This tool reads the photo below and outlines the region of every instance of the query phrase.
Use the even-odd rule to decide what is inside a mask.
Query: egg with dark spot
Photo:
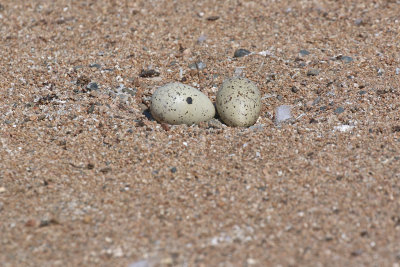
[[[239,77],[235,77],[224,81],[217,94],[216,101],[216,107],[219,115],[224,123],[230,126],[241,127],[247,127],[253,125],[257,120],[259,116],[261,108],[261,97],[260,92],[255,83],[245,78]]]
[[[157,89],[152,96],[150,110],[154,119],[161,123],[165,123],[177,125],[178,124],[185,124],[189,125],[196,124],[210,120],[215,116],[215,110],[214,106],[207,96],[195,88],[181,83],[169,83],[162,86]]]

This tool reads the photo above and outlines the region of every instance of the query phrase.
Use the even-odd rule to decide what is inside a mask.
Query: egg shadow
[[[155,120],[152,115],[150,109],[151,108],[147,108],[147,109],[142,112],[142,113],[148,120],[153,121]]]
[[[216,105],[216,103],[213,103],[215,110],[215,114],[214,119],[218,120],[219,121],[223,124],[226,125],[222,120],[218,112]]]

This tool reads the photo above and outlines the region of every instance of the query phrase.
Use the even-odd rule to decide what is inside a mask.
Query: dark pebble
[[[207,17],[207,20],[210,21],[215,21],[219,19],[221,17],[219,16],[211,16]]]
[[[91,68],[95,68],[100,69],[101,67],[101,65],[96,63],[92,64],[90,64],[89,67]]]
[[[400,125],[396,125],[398,126],[393,126],[392,128],[392,132],[400,132]]]
[[[307,76],[317,76],[319,74],[319,70],[315,69],[312,69],[307,72]]]
[[[291,90],[293,93],[297,93],[298,92],[298,88],[294,86],[292,86]]]
[[[252,53],[248,50],[244,49],[237,49],[234,53],[234,57],[237,58],[246,56]]]
[[[143,78],[157,77],[161,74],[153,69],[145,70],[144,69],[140,72],[139,76]]]
[[[90,80],[88,77],[84,76],[80,76],[80,78],[79,76],[76,82],[76,85],[84,87],[89,84]]]
[[[339,107],[335,109],[334,112],[334,113],[339,114],[343,113],[344,112],[344,108],[343,107]]]
[[[364,90],[358,92],[360,93],[358,94],[363,95],[367,93],[365,90]]]
[[[175,167],[173,167],[169,170],[173,173],[176,173],[177,172],[177,168]]]
[[[342,56],[341,59],[343,62],[348,63],[352,62],[353,60],[353,58],[348,56]]]
[[[91,104],[87,111],[88,114],[92,114],[94,112],[95,104]]]
[[[352,252],[351,251],[351,256],[356,257],[356,256],[360,256],[363,252],[362,250],[356,250]]]
[[[91,91],[93,90],[97,90],[99,89],[98,84],[94,82],[90,82],[87,86],[86,88]]]
[[[310,54],[310,52],[306,50],[303,49],[299,51],[299,53],[301,56],[305,56]]]

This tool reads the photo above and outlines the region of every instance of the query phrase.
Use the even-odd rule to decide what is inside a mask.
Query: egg
[[[177,125],[178,124],[185,124],[189,125],[196,124],[210,120],[215,116],[215,109],[213,104],[207,96],[193,87],[179,83],[168,83],[158,88],[152,96],[150,110],[154,119],[161,123],[165,123]]]
[[[217,94],[216,101],[216,107],[219,115],[223,122],[230,126],[247,127],[253,125],[257,120],[259,116],[261,108],[261,97],[260,92],[255,83],[245,78],[239,77],[235,77],[224,81]]]

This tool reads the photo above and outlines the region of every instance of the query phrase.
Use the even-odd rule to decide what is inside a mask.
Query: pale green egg
[[[224,123],[230,126],[248,127],[254,124],[257,120],[259,116],[261,108],[261,97],[260,92],[255,83],[245,78],[239,77],[235,77],[224,81],[217,94],[216,105],[218,113]]]
[[[195,88],[181,83],[169,83],[162,86],[157,89],[152,96],[151,101],[151,108],[150,106],[151,113],[154,119],[161,123],[165,123],[177,125],[178,124],[184,124],[191,125],[210,120],[215,116],[215,110],[214,106],[207,96]]]

